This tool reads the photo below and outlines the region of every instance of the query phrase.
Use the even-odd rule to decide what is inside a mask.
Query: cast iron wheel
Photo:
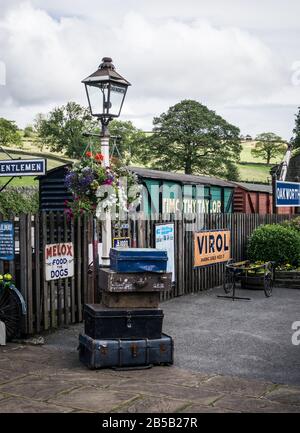
[[[18,336],[20,332],[22,315],[21,306],[18,298],[12,290],[8,289],[5,289],[0,292],[0,320],[5,324],[6,328],[6,340],[9,341],[13,338]]]
[[[224,290],[226,294],[228,294],[232,292],[234,285],[234,273],[227,270],[225,273],[223,285]]]
[[[269,272],[265,274],[264,279],[264,292],[266,297],[270,297],[272,295],[273,285],[273,276],[271,272]]]

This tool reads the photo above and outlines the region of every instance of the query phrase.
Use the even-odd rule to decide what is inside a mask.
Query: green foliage
[[[256,143],[254,148],[251,151],[252,155],[257,158],[263,158],[269,165],[271,159],[284,154],[286,150],[286,145],[282,138],[271,132],[266,132],[268,133],[263,133],[259,134],[256,138],[257,143]]]
[[[297,231],[300,233],[300,216],[298,216],[289,220],[286,220],[281,223],[282,226],[287,227],[288,227]]]
[[[34,137],[34,130],[33,126],[29,125],[24,128],[24,138],[30,138]]]
[[[0,145],[3,146],[9,146],[13,145],[18,147],[22,147],[22,143],[20,134],[18,130],[18,128],[15,122],[2,118],[0,118]]]
[[[286,264],[288,263],[294,266],[300,265],[300,234],[293,229],[278,224],[268,225],[261,226],[254,231],[248,241],[248,256],[251,261],[272,261],[276,262],[276,265]]]
[[[300,107],[298,107],[298,112],[296,115],[295,122],[295,126],[293,130],[294,136],[294,141],[293,143],[294,149],[300,149]]]
[[[228,163],[233,163],[239,160],[241,148],[238,128],[226,122],[223,118],[195,100],[184,100],[168,109],[170,110],[153,119],[153,134],[144,141],[143,146],[139,146],[139,155],[142,161],[146,163],[152,162],[152,167],[170,171],[183,171],[187,174],[201,174],[226,176]]]
[[[131,163],[138,162],[138,154],[140,143],[145,139],[146,135],[142,130],[138,129],[133,125],[131,121],[126,121],[112,120],[109,125],[109,131],[111,136],[110,145],[111,149],[114,149],[112,156],[120,159],[125,165],[129,165]],[[114,141],[116,145],[114,147]]]
[[[0,212],[3,216],[5,218],[9,217],[12,213],[17,215],[21,213],[33,213],[38,212],[39,206],[39,195],[37,189],[29,189],[23,188],[17,189],[13,188],[9,188],[1,192],[0,197]]]
[[[223,177],[224,177],[228,180],[233,181],[239,181],[240,179],[240,174],[239,169],[237,165],[231,161],[227,161],[225,164],[226,170]]]
[[[80,158],[82,155],[88,143],[88,138],[83,136],[83,133],[89,131],[94,131],[98,126],[97,122],[92,117],[87,109],[74,102],[69,102],[64,106],[58,107],[51,111],[45,119],[40,115],[36,118],[35,126],[42,146],[46,145],[51,150],[57,152],[63,152],[68,156],[74,158]]]

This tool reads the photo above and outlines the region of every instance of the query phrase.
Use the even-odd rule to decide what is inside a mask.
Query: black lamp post
[[[92,74],[82,81],[85,87],[91,114],[99,119],[102,125],[101,144],[101,152],[103,156],[103,163],[105,167],[109,167],[110,163],[109,158],[109,140],[108,123],[114,118],[119,117],[128,88],[131,84],[118,73],[112,63],[112,59],[108,57],[104,57],[98,69]],[[106,212],[106,217],[102,224],[102,260],[103,266],[109,266],[109,252],[112,244],[111,227],[111,217],[110,212]]]
[[[128,86],[132,85],[118,73],[112,63],[112,59],[108,57],[104,57],[97,71],[82,81],[85,85],[88,100],[90,109],[92,115],[100,119],[102,126],[102,134],[107,134],[107,126],[111,119],[119,117],[122,109]]]

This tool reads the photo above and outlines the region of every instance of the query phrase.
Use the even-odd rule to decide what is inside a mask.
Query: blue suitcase
[[[167,251],[151,248],[112,248],[110,251],[110,267],[113,271],[121,273],[130,273],[151,272],[162,273],[166,272],[167,268],[167,259],[168,261]]]
[[[150,367],[153,365],[172,365],[174,349],[173,339],[165,334],[159,339],[122,339],[100,340],[95,340],[84,334],[79,334],[79,360],[90,369],[111,368],[119,368]]]

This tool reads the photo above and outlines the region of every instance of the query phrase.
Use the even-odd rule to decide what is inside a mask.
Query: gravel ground
[[[278,383],[300,385],[300,346],[293,346],[291,339],[293,332],[291,328],[293,321],[300,321],[300,290],[290,289],[274,289],[272,298],[265,298],[263,291],[238,291],[237,295],[250,297],[252,301],[234,301],[218,298],[216,294],[224,294],[221,289],[214,289],[202,293],[180,297],[164,303],[160,306],[164,309],[164,332],[173,336],[175,343],[175,366],[205,373],[216,373],[270,381]],[[68,351],[76,348],[78,341],[78,334],[83,328],[82,324],[58,331],[46,337],[46,344],[64,349]]]

